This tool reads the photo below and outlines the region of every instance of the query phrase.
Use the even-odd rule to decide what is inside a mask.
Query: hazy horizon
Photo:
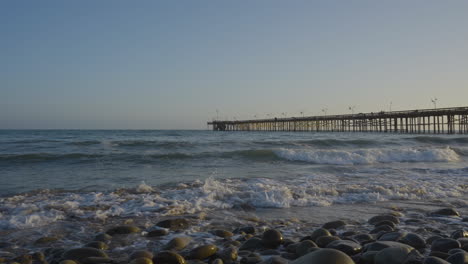
[[[337,1],[243,1],[229,2],[209,1],[201,2],[115,1],[88,1],[70,2],[46,0],[42,1],[4,1],[0,3],[0,123],[0,129],[206,129],[206,123],[218,115],[219,119],[247,119],[290,116],[350,113],[349,107],[354,106],[354,113],[434,108],[431,98],[437,98],[437,107],[467,106],[468,90],[468,26],[468,1],[394,1],[390,2],[358,1],[341,2]]]

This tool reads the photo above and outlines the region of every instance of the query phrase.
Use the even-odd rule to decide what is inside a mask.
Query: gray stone
[[[435,216],[460,216],[459,212],[452,208],[445,208],[441,209],[431,212],[430,215]]]
[[[460,248],[461,246],[460,242],[454,239],[446,238],[442,238],[440,239],[434,240],[431,245],[431,251],[436,251],[443,252],[447,253],[450,249],[456,248]]]
[[[184,258],[180,255],[172,251],[161,251],[154,256],[153,261],[154,263],[161,264],[185,264],[186,262]]]
[[[168,234],[170,232],[166,229],[162,229],[162,228],[160,229],[155,229],[148,231],[147,236],[150,237],[155,237],[164,236]]]
[[[422,256],[416,251],[408,248],[404,248],[394,247],[392,248],[387,248],[380,251],[376,254],[374,260],[374,264],[401,264],[407,262],[408,260],[412,260],[422,258]]]
[[[407,233],[406,232],[402,232],[398,231],[399,232],[392,232],[384,234],[377,239],[380,241],[397,241],[401,239],[407,235]]]
[[[331,234],[328,230],[323,228],[319,228],[319,229],[314,230],[310,236],[310,240],[314,241],[315,242],[317,238],[324,236],[331,236]]]
[[[450,264],[450,263],[440,258],[432,256],[428,256],[430,257],[425,258],[423,264]]]
[[[349,256],[342,252],[338,250],[332,249],[319,249],[305,255],[291,262],[291,264],[356,264]]]
[[[134,251],[129,257],[130,260],[141,258],[145,258],[152,259],[154,257],[153,253],[146,250],[137,250],[139,251]]]
[[[258,249],[262,247],[262,240],[256,237],[253,237],[243,243],[239,249],[240,250],[247,250]]]
[[[137,233],[141,231],[138,227],[130,225],[121,225],[123,226],[119,226],[113,227],[106,231],[107,234],[112,236],[115,235],[122,235],[126,234]]]
[[[448,262],[452,264],[468,264],[468,253],[466,252],[460,252],[449,256],[446,260]]]
[[[178,251],[183,249],[187,247],[187,246],[192,240],[192,238],[190,237],[176,237],[172,239],[164,246],[165,251],[166,250],[173,250]]]
[[[219,237],[225,238],[232,237],[233,235],[233,233],[229,231],[225,230],[215,230],[211,232],[213,234]]]
[[[270,248],[276,248],[281,245],[282,241],[283,243],[283,238],[282,233],[277,230],[273,229],[269,229],[271,230],[268,230],[263,233],[262,240],[264,246]]]
[[[392,222],[397,225],[398,224],[400,223],[399,219],[396,217],[392,215],[377,215],[379,216],[375,216],[369,219],[368,222],[369,224],[374,225],[380,222],[384,221],[388,221]]]
[[[317,248],[317,245],[311,240],[305,240],[301,242],[295,247],[295,252],[298,257],[300,257],[309,253],[312,248]]]
[[[173,230],[180,230],[188,228],[190,225],[189,221],[183,218],[177,218],[173,219],[169,219],[158,222],[156,225],[157,226],[170,229]]]
[[[195,259],[202,260],[212,256],[218,251],[218,249],[215,245],[211,244],[207,244],[209,245],[205,245],[197,247],[190,251],[189,256],[190,259]]]
[[[362,249],[361,245],[353,241],[347,240],[337,240],[332,242],[327,245],[327,248],[331,248],[334,249],[339,250],[350,256],[352,256],[360,252]]]
[[[76,260],[80,262],[82,262],[85,258],[92,257],[97,257],[108,258],[107,254],[101,250],[94,248],[86,247],[82,247],[84,248],[77,248],[68,250],[63,253],[62,258],[62,259],[67,260]]]
[[[405,235],[399,242],[401,242],[411,246],[417,249],[422,249],[426,247],[426,245],[425,241],[422,237],[417,234],[413,233],[409,233]]]
[[[462,230],[457,230],[452,233],[450,237],[454,239],[464,238],[468,238],[468,231],[466,230],[460,229]]]
[[[323,236],[316,239],[316,241],[317,245],[322,248],[326,247],[329,243],[334,242],[332,241],[340,240],[340,238],[336,236]]]
[[[325,223],[322,227],[325,229],[337,229],[342,227],[346,225],[346,223],[345,222],[341,220],[336,220],[338,221],[333,221]]]
[[[414,248],[406,244],[400,243],[401,242],[389,241],[377,241],[365,245],[364,248],[365,251],[380,251],[386,248],[402,248],[406,249],[413,250]]]

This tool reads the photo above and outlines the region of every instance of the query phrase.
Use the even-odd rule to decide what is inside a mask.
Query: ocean
[[[119,223],[130,218],[138,222],[183,215],[188,216],[206,214],[219,221],[240,221],[239,214],[268,219],[291,218],[318,223],[344,218],[358,221],[389,208],[399,207],[415,209],[424,208],[455,207],[466,211],[468,207],[468,137],[460,135],[421,135],[370,133],[253,132],[229,132],[161,130],[4,130],[0,132],[0,229],[4,238],[17,241],[19,237],[29,236],[30,240],[64,231],[71,223],[79,228],[73,231],[86,237],[112,223]],[[64,245],[75,245],[78,238],[60,241]]]

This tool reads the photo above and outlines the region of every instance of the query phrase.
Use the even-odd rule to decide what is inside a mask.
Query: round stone
[[[296,245],[295,248],[295,252],[298,257],[305,255],[310,252],[311,248],[317,248],[317,245],[311,240],[305,240]]]
[[[361,245],[353,241],[347,240],[337,240],[332,242],[327,245],[327,248],[331,248],[334,249],[339,250],[350,256],[357,255],[355,254],[359,253],[362,249]]]
[[[431,212],[430,215],[435,216],[460,216],[459,212],[452,208],[445,208],[441,209]]]
[[[207,244],[209,245],[204,245],[196,248],[191,251],[190,250],[189,257],[191,259],[195,259],[202,260],[212,256],[213,255],[218,251],[218,249],[215,245],[211,244]]]
[[[349,256],[342,252],[338,250],[332,249],[319,249],[305,255],[291,262],[291,264],[356,264]]]
[[[357,234],[352,237],[353,239],[358,241],[362,243],[363,242],[372,241],[374,240],[372,236],[369,234]]]
[[[137,233],[141,231],[138,227],[130,225],[121,225],[123,226],[119,226],[113,227],[106,231],[106,233],[112,236],[115,235],[122,235],[134,233]]]
[[[431,249],[431,251],[436,251],[443,252],[447,253],[450,249],[456,248],[460,248],[461,247],[460,242],[454,239],[446,238],[440,238],[442,239],[438,239],[432,242]]]
[[[232,247],[228,247],[226,248],[220,252],[217,253],[222,260],[226,263],[231,263],[231,262],[236,260],[238,256],[238,252],[236,248]]]
[[[388,221],[392,222],[396,225],[400,223],[399,219],[396,217],[392,215],[377,215],[379,216],[375,216],[369,219],[368,222],[369,224],[374,225],[380,222],[384,221]]]
[[[164,247],[165,250],[176,250],[176,251],[184,249],[192,240],[192,238],[190,237],[175,237],[167,243]]]
[[[156,225],[160,227],[167,228],[173,230],[179,230],[188,228],[190,224],[189,221],[183,218],[177,218],[173,219],[169,219],[158,222]]]
[[[225,238],[232,237],[233,235],[233,233],[229,231],[225,230],[215,230],[211,232],[213,233],[211,234],[213,234],[219,237]]]
[[[106,263],[110,263],[113,261],[109,258],[105,257],[87,257],[80,261],[81,264],[97,264]]]
[[[107,244],[101,241],[93,241],[88,243],[84,246],[86,247],[90,247],[102,250],[107,250],[109,248]]]
[[[273,229],[269,229],[263,233],[262,240],[264,246],[268,248],[276,248],[281,245],[282,241],[283,243],[283,237],[281,233],[277,230]]]
[[[325,229],[337,229],[345,226],[346,224],[345,222],[341,220],[336,220],[338,221],[333,221],[325,223],[322,227]]]
[[[46,244],[54,242],[55,242],[59,239],[56,237],[50,237],[46,236],[48,237],[42,237],[38,239],[33,243],[38,244]]]
[[[375,256],[374,260],[374,264],[400,264],[404,263],[410,259],[412,254],[420,254],[416,251],[408,248],[387,248],[378,252]]]
[[[365,251],[380,251],[386,248],[403,248],[411,250],[415,249],[414,248],[406,244],[400,243],[401,242],[389,241],[377,241],[365,245],[364,247]]]
[[[131,260],[141,258],[145,258],[152,259],[154,257],[152,252],[145,250],[137,250],[139,251],[135,251],[130,255],[129,259]]]
[[[336,236],[323,236],[316,239],[316,241],[317,245],[322,248],[326,247],[329,243],[334,242],[332,241],[340,240],[340,238]]]
[[[388,220],[383,220],[385,221],[381,221],[375,224],[374,227],[378,227],[383,225],[387,225],[393,228],[397,227],[395,226],[397,225],[393,222]]]
[[[401,239],[407,235],[407,233],[405,232],[389,232],[391,233],[386,233],[379,237],[378,240],[381,241],[397,241]]]
[[[140,258],[136,258],[131,260],[130,264],[153,264],[153,262],[151,258],[141,257]]]
[[[327,229],[321,228],[317,228],[319,229],[314,230],[310,236],[310,240],[314,241],[315,242],[317,238],[324,236],[331,236],[331,234]]]
[[[212,264],[223,264],[224,263],[222,259],[218,258],[216,259],[215,260],[210,263]]]
[[[454,231],[451,235],[451,238],[455,239],[464,238],[468,238],[468,231],[466,230],[460,229],[462,230],[458,230]]]
[[[383,231],[384,232],[392,232],[394,229],[390,226],[386,225],[382,225],[380,226],[379,226],[370,231],[371,234],[376,234]]]
[[[158,253],[153,257],[153,262],[159,264],[185,264],[186,262],[184,258],[182,256],[175,252],[171,251],[162,251]]]
[[[428,256],[430,257],[425,258],[423,264],[450,264],[450,263],[440,258],[432,256]]]
[[[164,236],[168,234],[170,232],[166,229],[153,229],[155,230],[150,230],[147,234],[148,237],[155,237]]]
[[[78,264],[76,261],[72,260],[63,260],[58,264]]]
[[[112,237],[111,235],[104,233],[100,234],[99,234],[95,236],[94,240],[96,241],[107,242],[111,241]]]
[[[446,259],[446,261],[452,264],[468,264],[468,253],[466,252],[458,252],[458,253],[451,255]]]
[[[246,241],[240,246],[239,250],[253,250],[258,249],[262,247],[262,240],[256,237],[252,237]]]
[[[87,247],[82,247],[84,248],[79,248],[71,249],[63,253],[62,258],[66,260],[75,260],[80,261],[80,262],[86,258],[93,257],[97,257],[108,258],[107,254],[99,249]]]
[[[422,249],[426,247],[426,245],[425,241],[422,237],[417,234],[413,233],[409,233],[405,235],[399,242],[401,242],[411,246],[417,249]]]

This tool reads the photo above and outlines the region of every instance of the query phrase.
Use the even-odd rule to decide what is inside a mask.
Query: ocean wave
[[[27,153],[23,154],[0,154],[0,161],[19,162],[36,162],[47,161],[64,160],[68,159],[69,160],[92,159],[97,158],[101,158],[105,155],[96,154],[74,153],[61,154],[45,153]]]
[[[407,138],[407,140],[419,142],[423,143],[448,144],[468,144],[468,137],[450,137],[430,136],[417,136],[415,137],[411,137]]]
[[[280,149],[274,152],[275,154],[284,159],[292,161],[300,161],[318,164],[350,165],[359,164],[389,163],[400,162],[450,162],[459,160],[459,155],[452,149],[447,147],[438,149],[410,148],[382,149],[337,150],[326,150],[304,149]]]
[[[142,183],[134,188],[117,190],[109,192],[36,192],[0,198],[1,210],[0,229],[30,228],[69,218],[97,219],[103,221],[110,217],[117,216],[125,217],[138,216],[158,217],[203,212],[210,210],[241,208],[280,208],[326,206],[338,204],[372,203],[391,200],[432,200],[452,198],[468,206],[465,198],[468,193],[468,186],[461,183],[460,178],[429,178],[425,175],[394,178],[390,175],[359,183],[342,183],[336,175],[312,175],[310,176],[284,180],[262,178],[240,179],[218,179],[211,177],[203,181],[183,183],[171,188],[163,188]]]

